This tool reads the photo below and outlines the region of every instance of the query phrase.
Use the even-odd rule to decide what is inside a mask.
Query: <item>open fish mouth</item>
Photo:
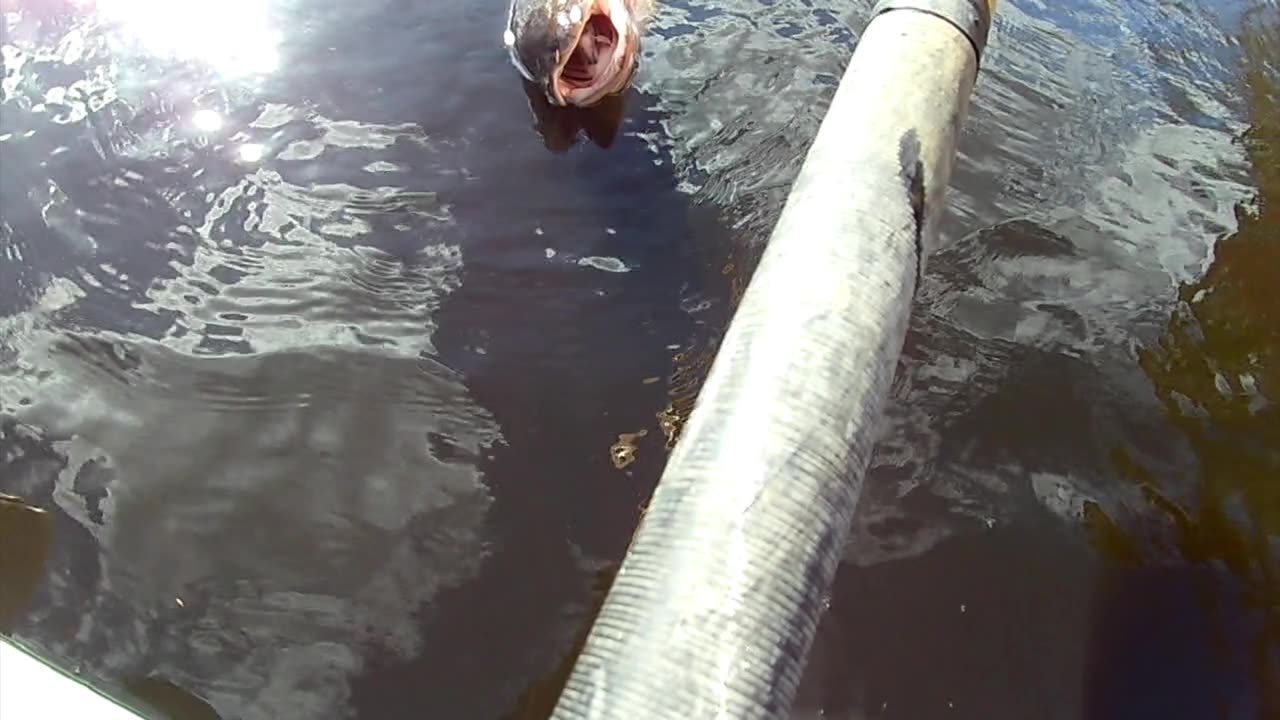
[[[549,90],[553,101],[561,105],[587,106],[597,103],[604,97],[622,90],[634,71],[634,38],[629,31],[630,19],[620,0],[596,0],[591,6],[590,13],[579,21],[572,51],[563,55],[552,72]]]

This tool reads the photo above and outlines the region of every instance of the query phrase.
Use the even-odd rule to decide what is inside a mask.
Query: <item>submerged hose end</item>
[[[874,8],[872,18],[894,10],[914,10],[934,15],[949,22],[967,37],[973,47],[979,67],[987,44],[996,0],[881,0]]]

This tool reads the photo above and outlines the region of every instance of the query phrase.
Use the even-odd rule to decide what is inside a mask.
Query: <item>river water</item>
[[[552,114],[531,104],[499,43],[506,0],[451,2],[292,0],[3,0],[3,83],[0,87],[0,490],[49,511],[51,532],[33,598],[10,630],[76,673],[136,690],[171,682],[226,718],[543,718],[637,519],[871,6],[801,0],[667,1],[650,30],[636,87],[610,113]],[[1280,708],[1280,320],[1269,297],[1280,278],[1276,10],[1264,4],[1007,0],[1001,5],[954,176],[945,248],[931,260],[859,514],[795,713],[797,718],[1263,718]]]

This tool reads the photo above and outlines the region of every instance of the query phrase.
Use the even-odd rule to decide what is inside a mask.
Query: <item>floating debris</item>
[[[597,256],[588,256],[578,259],[577,264],[581,266],[589,266],[607,272],[620,273],[629,272],[630,268],[625,265],[622,260],[613,257]]]
[[[619,433],[617,442],[611,446],[610,453],[612,461],[617,469],[622,469],[632,464],[636,459],[636,442],[647,434],[647,430],[642,429],[635,433]]]

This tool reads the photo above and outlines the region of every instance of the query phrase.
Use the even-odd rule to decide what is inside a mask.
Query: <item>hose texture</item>
[[[985,32],[976,40],[952,20],[896,2],[868,23],[687,423],[552,717],[560,720],[662,720],[786,718],[844,546],[908,322],[910,307],[926,259],[935,245],[958,134],[967,110]]]

